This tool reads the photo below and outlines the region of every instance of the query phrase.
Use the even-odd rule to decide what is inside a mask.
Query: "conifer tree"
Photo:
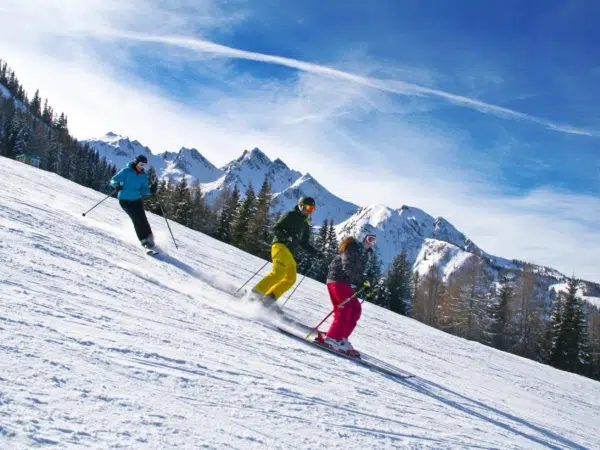
[[[248,230],[248,238],[246,241],[246,250],[250,253],[265,259],[269,258],[272,236],[272,220],[269,212],[272,201],[272,194],[270,185],[266,176],[255,201],[254,215],[249,219]]]
[[[505,350],[509,348],[508,333],[510,322],[510,313],[509,306],[514,302],[514,290],[513,283],[507,273],[502,273],[500,277],[494,300],[488,308],[490,320],[488,329],[490,337],[489,344],[494,347],[500,350]]]
[[[42,113],[41,108],[41,99],[39,94],[39,90],[36,90],[35,94],[30,103],[29,108],[29,109],[33,115],[37,118],[41,118]]]
[[[171,203],[172,219],[177,222],[185,226],[190,226],[192,221],[191,198],[187,180],[188,179],[184,176],[180,182],[175,188],[172,197]]]
[[[314,237],[314,247],[321,250],[321,251],[316,260],[312,272],[312,277],[316,280],[324,283],[326,280],[329,265],[326,259],[326,255],[325,250],[327,246],[327,238],[329,230],[329,223],[326,218]]]
[[[582,373],[586,373],[589,369],[591,362],[591,358],[584,312],[580,300],[577,295],[579,282],[572,276],[567,283],[567,293],[558,296],[563,297],[554,308],[551,323],[554,332],[550,357],[550,363],[555,367],[565,370]]]
[[[245,192],[243,200],[240,201],[236,210],[231,228],[231,243],[241,249],[246,250],[248,242],[254,238],[248,235],[249,225],[250,221],[255,214],[256,206],[256,196],[251,182]]]
[[[218,216],[218,223],[215,232],[215,237],[220,240],[227,243],[231,243],[231,225],[235,217],[240,197],[239,190],[236,183],[232,192],[226,196],[224,203]]]
[[[399,314],[407,315],[412,305],[410,303],[413,296],[413,291],[412,280],[413,282],[412,271],[407,256],[406,251],[403,249],[395,258],[388,274],[386,283],[389,294],[389,309]]]

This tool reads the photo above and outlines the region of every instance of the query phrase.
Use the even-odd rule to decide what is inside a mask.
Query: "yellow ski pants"
[[[289,249],[283,243],[274,243],[271,248],[271,254],[273,266],[271,272],[264,277],[253,289],[266,296],[273,294],[277,300],[289,289],[293,286],[296,280],[296,274],[297,268],[295,259]]]

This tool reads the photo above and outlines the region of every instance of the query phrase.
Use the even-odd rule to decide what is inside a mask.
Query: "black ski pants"
[[[135,201],[121,200],[118,202],[122,208],[128,215],[131,219],[133,223],[137,236],[140,241],[147,238],[152,232],[151,228],[146,216],[144,209],[142,200],[140,199]]]

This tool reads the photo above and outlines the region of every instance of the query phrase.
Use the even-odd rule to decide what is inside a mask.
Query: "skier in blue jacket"
[[[130,163],[112,178],[110,183],[113,188],[117,190],[119,203],[123,210],[128,214],[132,221],[138,238],[143,247],[151,249],[155,246],[151,228],[146,216],[143,205],[142,197],[152,195],[156,192],[157,187],[156,182],[149,186],[149,180],[144,168],[147,163],[147,158],[143,155],[138,155],[135,160]]]

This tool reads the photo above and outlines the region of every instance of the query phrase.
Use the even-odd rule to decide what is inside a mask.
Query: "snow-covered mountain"
[[[202,188],[208,200],[213,201],[223,190],[227,189],[232,190],[236,184],[242,195],[251,184],[255,192],[259,190],[266,177],[269,181],[271,188],[274,193],[280,192],[284,190],[303,175],[299,172],[289,169],[287,165],[279,159],[272,161],[257,147],[250,151],[245,150],[241,156],[227,164],[220,169],[223,174],[220,178],[213,183],[203,184]]]
[[[281,212],[290,209],[297,204],[297,200],[303,196],[309,196],[314,197],[317,207],[311,218],[312,224],[317,226],[322,224],[325,219],[332,220],[337,224],[345,220],[357,211],[358,206],[354,204],[337,197],[325,188],[315,179],[309,174],[305,174],[299,178],[291,185],[276,195],[274,201],[273,210]]]
[[[184,177],[190,178],[193,180],[197,180],[201,183],[209,183],[214,181],[223,176],[223,172],[206,159],[198,150],[182,147],[177,153],[173,152],[166,152],[160,155],[166,164],[160,173],[162,177],[165,177],[178,182]]]
[[[297,171],[291,169],[280,159],[272,160],[257,147],[250,151],[244,150],[241,156],[220,168],[216,167],[197,150],[183,148],[178,152],[165,152],[155,155],[146,147],[126,137],[110,132],[103,137],[82,141],[87,143],[119,168],[125,165],[141,153],[147,156],[150,164],[155,168],[159,177],[163,177],[179,182],[183,176],[188,177],[188,181],[199,180],[205,197],[212,204],[224,190],[232,190],[236,184],[242,195],[251,184],[257,193],[266,176],[276,199],[273,211],[278,212],[292,207],[302,195],[314,196],[319,206],[313,217],[313,224],[319,225],[326,219],[332,219],[337,223],[347,219],[357,210],[358,206],[338,198],[321,185],[309,174],[304,175]]]
[[[414,269],[424,274],[432,265],[437,265],[442,276],[449,278],[473,255],[481,257],[493,271],[508,269],[518,271],[522,269],[523,263],[488,254],[441,216],[435,218],[419,208],[406,206],[395,210],[383,205],[372,205],[361,207],[340,198],[330,192],[309,174],[303,174],[290,168],[280,159],[272,160],[258,148],[243,151],[241,156],[220,168],[216,167],[197,150],[183,148],[178,152],[166,152],[155,155],[149,149],[138,142],[113,133],[108,133],[103,137],[85,141],[110,161],[121,167],[140,153],[146,155],[160,177],[166,177],[178,182],[183,176],[199,180],[206,199],[212,203],[226,189],[232,189],[236,184],[242,193],[251,185],[257,192],[266,176],[274,193],[273,212],[279,212],[289,209],[295,205],[299,197],[306,195],[314,197],[318,206],[312,218],[312,224],[317,227],[326,219],[333,219],[339,239],[348,234],[355,234],[364,229],[373,231],[378,237],[377,249],[384,265],[388,266],[402,249],[406,250]],[[550,282],[562,282],[566,276],[551,268],[535,265],[534,272]],[[590,290],[593,283],[587,283]]]
[[[0,339],[2,347],[0,378],[0,449],[20,450],[43,447],[56,449],[103,448],[218,449],[449,449],[599,449],[600,386],[598,382],[450,335],[365,301],[361,318],[351,338],[356,349],[416,374],[415,378],[400,381],[277,332],[274,320],[229,294],[243,284],[265,261],[173,222],[171,226],[180,248],[175,249],[163,217],[147,215],[163,253],[158,259],[144,255],[128,217],[111,197],[85,217],[80,214],[105,196],[48,172],[0,157],[0,268]],[[286,314],[314,326],[332,309],[325,286],[307,277],[285,304]]]
[[[106,135],[96,138],[88,139],[81,142],[87,144],[98,152],[99,156],[106,158],[107,162],[116,166],[118,170],[133,160],[138,155],[142,154],[148,158],[148,164],[156,168],[164,166],[163,159],[158,155],[154,155],[150,149],[136,140],[131,141],[128,137],[117,134],[109,131]]]
[[[432,265],[437,264],[443,274],[450,275],[474,254],[481,256],[488,256],[468,238],[442,217],[434,218],[419,208],[404,206],[398,209],[392,209],[384,205],[371,205],[360,209],[352,216],[335,227],[339,238],[348,235],[355,235],[363,230],[377,235],[377,251],[385,266],[389,265],[398,253],[405,249],[408,259],[414,263],[412,268],[424,274]]]

